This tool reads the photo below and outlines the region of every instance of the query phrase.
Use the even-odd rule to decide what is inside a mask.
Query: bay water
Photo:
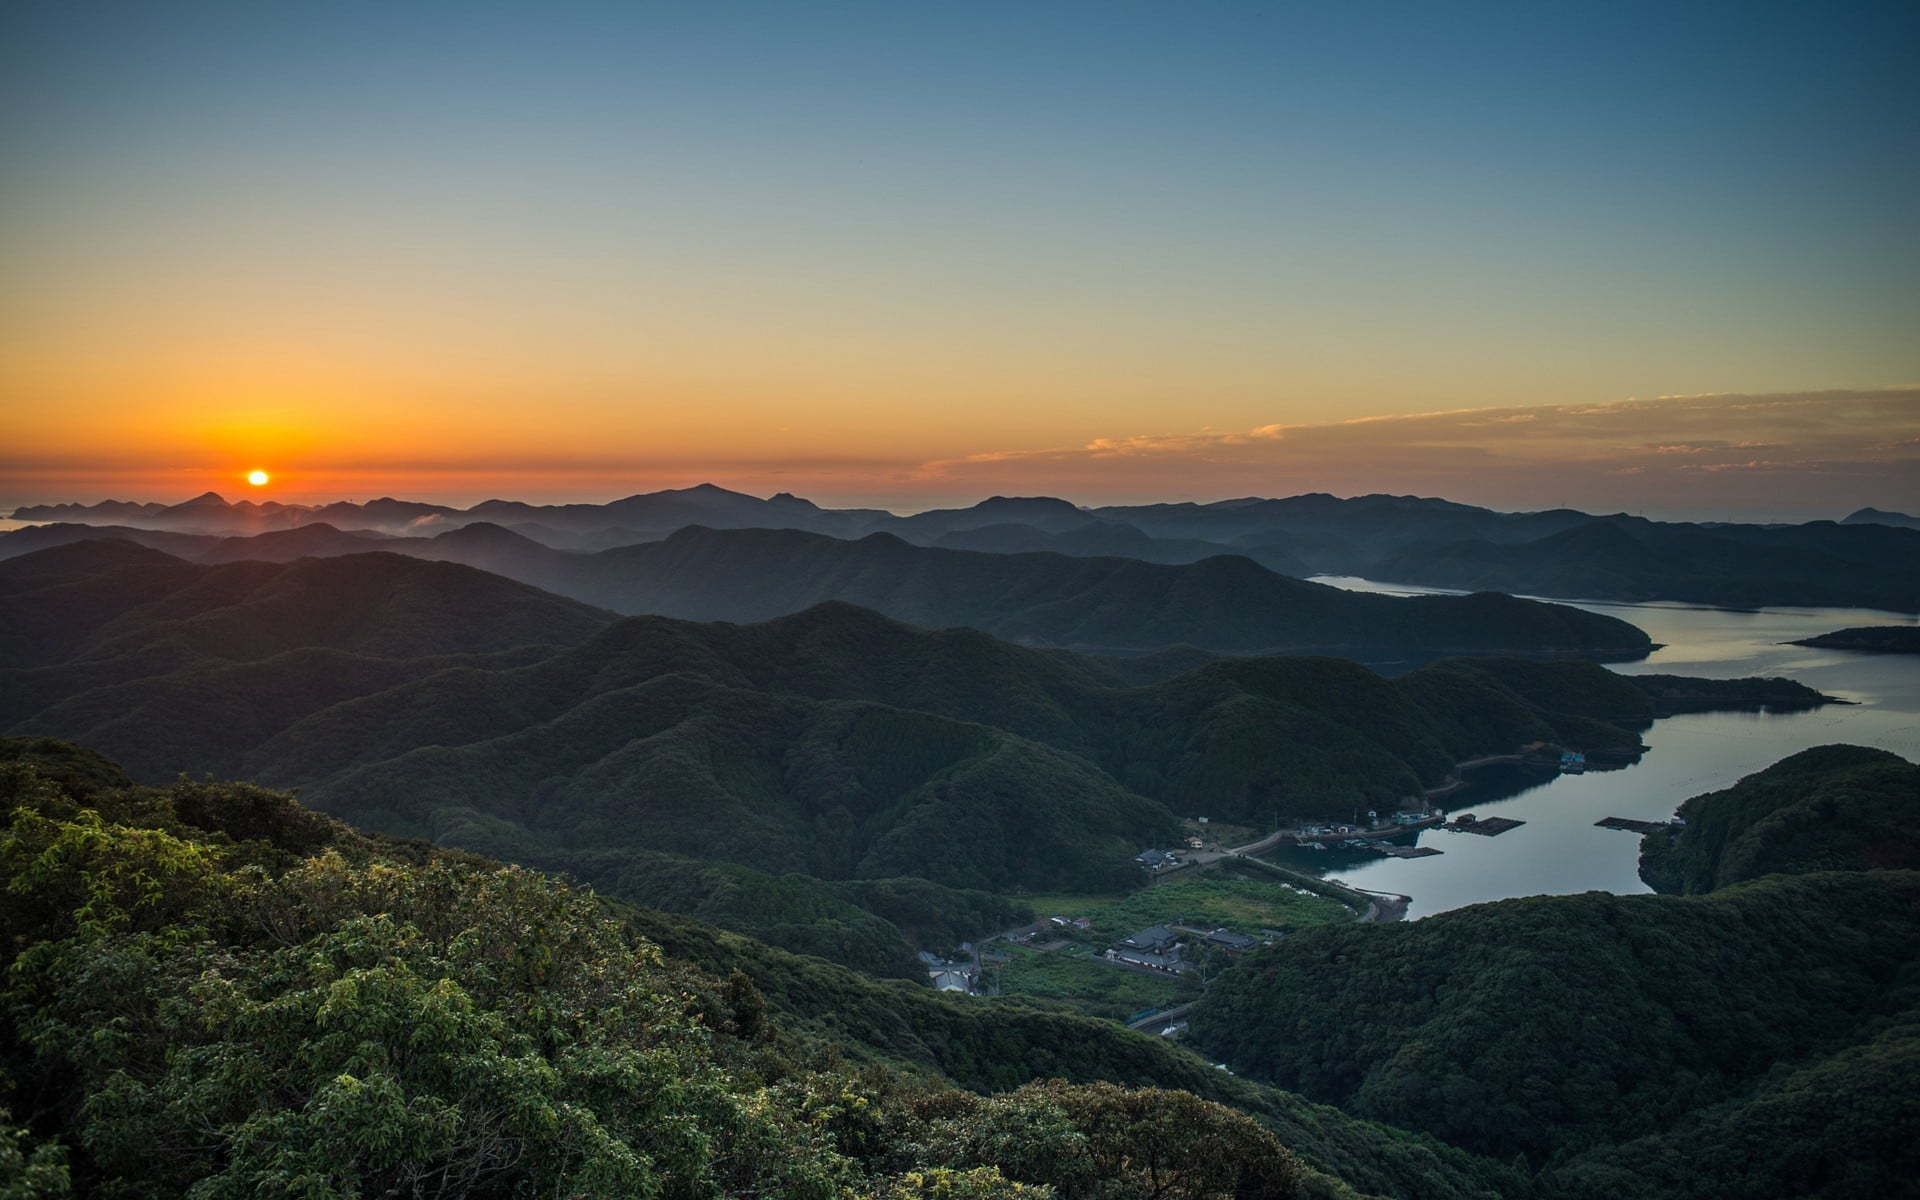
[[[1438,856],[1393,860],[1368,851],[1286,849],[1269,853],[1275,860],[1361,888],[1410,896],[1409,919],[1506,897],[1600,890],[1623,894],[1649,891],[1637,876],[1638,834],[1595,827],[1606,816],[1663,822],[1690,796],[1723,788],[1799,750],[1835,742],[1877,747],[1920,762],[1920,657],[1809,648],[1785,643],[1851,626],[1916,624],[1914,616],[1853,609],[1789,608],[1737,611],[1670,603],[1558,602],[1622,618],[1644,629],[1662,648],[1643,661],[1611,665],[1624,674],[1662,673],[1717,678],[1785,676],[1846,702],[1797,713],[1697,713],[1659,719],[1640,736],[1649,749],[1638,763],[1621,769],[1557,775],[1510,766],[1491,766],[1467,773],[1467,786],[1435,802],[1443,811],[1519,819],[1526,824],[1495,837],[1428,829],[1417,842],[1442,851]],[[1343,577],[1316,580],[1354,590],[1401,593],[1438,591]]]

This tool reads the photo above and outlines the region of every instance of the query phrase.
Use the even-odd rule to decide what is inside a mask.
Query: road
[[[1333,881],[1306,875],[1253,856],[1260,851],[1271,847],[1290,831],[1277,831],[1248,844],[1223,850],[1189,852],[1183,859],[1197,869],[1202,869],[1227,858],[1243,858],[1268,871],[1300,880],[1304,884],[1316,884],[1345,894],[1358,904],[1365,904],[1366,910],[1357,920],[1390,922],[1404,919],[1411,897],[1396,894],[1368,891]]]

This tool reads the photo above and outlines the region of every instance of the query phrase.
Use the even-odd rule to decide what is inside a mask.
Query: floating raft
[[[1394,858],[1407,859],[1438,855],[1444,852],[1435,848],[1424,846],[1404,847],[1375,842],[1370,844],[1372,849]]]
[[[1596,822],[1597,827],[1624,830],[1644,834],[1668,831],[1674,827],[1668,822],[1656,822],[1614,817],[1608,817]]]
[[[1496,836],[1524,824],[1522,820],[1500,817],[1494,817],[1475,820],[1467,823],[1456,822],[1447,826],[1449,830],[1478,834],[1484,836]]]

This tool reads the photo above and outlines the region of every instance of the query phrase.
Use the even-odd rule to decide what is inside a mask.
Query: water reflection
[[[1418,917],[1468,904],[1514,896],[1603,890],[1621,893],[1646,892],[1637,875],[1638,836],[1593,825],[1606,816],[1662,821],[1688,796],[1720,788],[1804,748],[1839,742],[1878,747],[1920,762],[1920,659],[1784,645],[1793,639],[1858,625],[1915,624],[1912,616],[1844,609],[1722,610],[1675,604],[1580,603],[1576,606],[1621,617],[1643,628],[1664,647],[1644,661],[1613,666],[1624,674],[1666,673],[1710,677],[1785,676],[1853,702],[1800,713],[1699,713],[1661,719],[1641,735],[1650,749],[1637,766],[1547,778],[1504,764],[1471,773],[1469,786],[1441,802],[1448,811],[1512,817],[1527,824],[1495,837],[1431,830],[1421,832],[1418,844],[1442,850],[1439,856],[1398,861],[1365,851],[1289,849],[1275,854],[1287,864],[1344,879],[1358,887],[1411,895],[1410,916]],[[1347,579],[1322,579],[1358,590],[1405,592],[1434,591]]]

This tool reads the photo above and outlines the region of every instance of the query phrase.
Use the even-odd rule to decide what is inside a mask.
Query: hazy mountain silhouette
[[[1407,548],[1366,568],[1376,578],[1420,580],[1442,586],[1635,601],[1673,599],[1739,607],[1778,605],[1848,605],[1904,612],[1920,611],[1920,532],[1873,524],[1839,525],[1828,521],[1788,527],[1671,525],[1618,517],[1590,521],[1522,545],[1472,541]]]
[[[968,625],[1030,644],[1133,653],[1182,644],[1228,653],[1323,652],[1386,660],[1459,653],[1572,654],[1612,658],[1641,656],[1650,645],[1644,634],[1622,621],[1565,607],[1492,595],[1401,598],[1348,592],[1276,574],[1241,556],[1219,556],[1179,566],[1045,553],[993,554],[915,546],[885,533],[851,541],[797,531],[683,529],[665,540],[590,554],[557,551],[497,525],[481,522],[427,538],[371,539],[317,525],[255,539],[265,559],[348,552],[372,546],[410,556],[459,562],[622,613],[656,613],[699,620],[756,621],[840,599],[928,628]],[[194,556],[222,562],[248,555],[248,542],[207,540]],[[27,532],[30,542],[97,536],[82,525]],[[177,553],[193,548],[177,540],[165,544]]]
[[[1868,507],[1855,511],[1842,519],[1841,524],[1879,524],[1895,527],[1920,529],[1920,518],[1903,513],[1886,511]]]
[[[1715,604],[1832,604],[1920,611],[1912,561],[1920,561],[1920,531],[1903,515],[1864,509],[1844,521],[1799,525],[1671,524],[1614,514],[1603,518],[1567,509],[1511,514],[1435,499],[1380,494],[1343,499],[1327,495],[1085,508],[1051,497],[992,497],[975,505],[898,517],[876,510],[823,508],[784,492],[765,500],[705,484],[595,504],[538,505],[495,499],[466,510],[387,499],[314,508],[273,502],[228,504],[212,492],[174,506],[126,504],[32,506],[15,511],[16,519],[238,536],[315,524],[401,536],[427,536],[479,522],[500,524],[555,549],[594,552],[662,539],[683,528],[797,530],[853,540],[881,531],[919,545],[1002,553],[1043,551],[1079,557],[1126,557],[1167,564],[1193,563],[1220,553],[1240,553],[1279,573],[1351,575],[1422,585],[1602,599],[1663,599]],[[1627,530],[1632,540],[1599,540],[1606,561],[1590,562],[1588,543],[1556,539],[1575,529],[1608,527]],[[0,556],[44,545],[45,541],[13,543],[0,537]],[[1711,563],[1711,570],[1686,570],[1686,563]]]

